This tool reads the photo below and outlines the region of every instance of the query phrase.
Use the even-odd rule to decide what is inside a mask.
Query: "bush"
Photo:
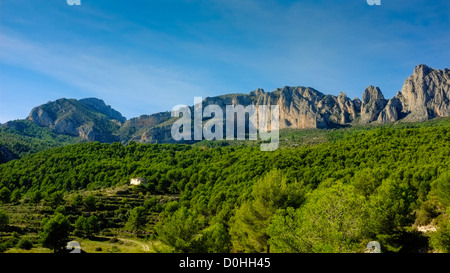
[[[104,236],[112,236],[113,234],[109,229],[105,229],[103,230],[102,230],[101,234]]]
[[[63,204],[64,202],[64,192],[62,191],[57,191],[47,195],[44,199],[46,205],[50,206],[51,208],[56,209],[58,206]]]
[[[6,187],[2,187],[4,188],[0,189],[0,203],[9,203],[10,201],[11,191]]]
[[[25,238],[21,238],[17,244],[17,248],[28,250],[30,250],[33,246],[32,242],[29,239]]]
[[[64,215],[66,215],[67,214],[66,207],[62,205],[59,206],[55,209],[54,214],[60,213]]]
[[[120,241],[117,237],[113,237],[108,241],[111,243],[118,243]]]
[[[437,231],[432,233],[430,236],[430,244],[434,250],[445,253],[450,253],[450,206],[447,210],[446,214],[441,215],[438,219]]]
[[[83,199],[84,207],[87,211],[94,211],[96,210],[98,201],[97,197],[92,194],[90,194]]]
[[[0,210],[0,230],[2,230],[6,229],[6,228],[9,224],[9,217],[7,213],[3,210]]]
[[[112,248],[107,250],[108,252],[113,253],[120,252],[121,251],[117,246],[113,246]]]
[[[448,225],[443,228],[442,228],[437,231],[432,233],[430,237],[430,244],[434,249],[444,253],[450,253],[450,225]]]
[[[421,209],[416,212],[416,219],[415,223],[418,225],[427,225],[434,219],[439,215],[438,209],[438,205],[433,200],[429,200],[422,203],[420,208]]]
[[[6,251],[8,247],[7,248],[6,243],[0,243],[0,253],[2,253]]]
[[[61,214],[56,214],[50,219],[44,218],[42,221],[42,228],[39,234],[41,238],[42,247],[46,247],[54,250],[55,253],[63,250],[67,243],[71,227],[71,225],[67,217]]]

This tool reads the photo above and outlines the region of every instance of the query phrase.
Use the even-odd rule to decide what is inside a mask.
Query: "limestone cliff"
[[[406,115],[405,120],[410,121],[423,121],[431,118],[449,116],[450,114],[450,106],[449,102],[450,94],[450,69],[437,70],[422,64],[415,67],[413,74],[407,78],[401,90],[401,102],[403,107],[403,111]]]
[[[83,99],[85,100],[66,99],[62,98],[55,101],[44,104],[34,108],[30,113],[27,119],[40,126],[49,127],[56,133],[74,136],[78,136],[88,141],[92,141],[111,142],[119,139],[114,136],[114,132],[120,128],[121,121],[126,119],[120,113],[105,105],[103,101],[96,99]]]
[[[278,105],[280,116],[280,129],[287,128],[336,128],[357,125],[389,123],[401,120],[413,122],[426,120],[436,117],[450,116],[450,70],[446,68],[442,70],[433,69],[425,65],[417,65],[413,72],[405,81],[401,90],[392,99],[386,99],[379,88],[375,86],[368,86],[362,94],[362,100],[357,98],[351,99],[341,91],[338,96],[324,94],[310,87],[299,86],[295,87],[286,86],[270,92],[258,89],[247,94],[230,94],[205,98],[202,103],[203,108],[210,104],[220,105],[225,115],[226,105]],[[117,111],[108,106],[101,100],[93,98],[79,100],[69,99],[62,99],[36,107],[31,112],[28,119],[38,125],[51,128],[56,133],[77,136],[89,141],[98,141],[107,142],[116,141],[127,142],[131,140],[149,143],[173,143],[170,132],[172,123],[178,118],[172,118],[170,112],[157,113],[150,115],[145,115],[127,120]]]

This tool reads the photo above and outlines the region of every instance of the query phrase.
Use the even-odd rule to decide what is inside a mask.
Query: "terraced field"
[[[163,251],[164,247],[157,241],[152,240],[152,226],[157,222],[159,213],[158,208],[148,210],[147,219],[148,223],[146,229],[138,235],[126,229],[125,225],[131,209],[140,206],[148,207],[146,200],[154,197],[161,206],[166,202],[179,199],[177,195],[153,195],[146,193],[144,188],[125,186],[121,186],[91,191],[84,191],[64,196],[63,211],[73,225],[79,216],[88,217],[92,215],[98,216],[101,232],[90,238],[70,237],[80,243],[82,251],[97,253],[105,252],[109,253],[118,252],[135,253]],[[7,204],[2,207],[9,215],[9,224],[8,229],[0,233],[0,240],[10,242],[10,249],[6,252],[41,252],[52,252],[40,246],[39,235],[42,220],[47,217],[51,217],[54,211],[44,200],[36,204],[27,203]],[[17,242],[25,238],[34,244],[31,249],[27,250],[16,247]],[[77,204],[75,200],[78,194],[85,200],[89,197],[95,200],[94,206],[85,203]]]

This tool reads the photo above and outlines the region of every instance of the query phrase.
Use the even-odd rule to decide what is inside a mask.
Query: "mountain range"
[[[382,124],[400,121],[411,122],[419,122],[438,117],[450,116],[450,69],[437,70],[423,64],[416,66],[411,76],[406,79],[400,91],[392,99],[385,99],[379,87],[369,86],[363,91],[362,100],[358,98],[351,99],[341,92],[338,96],[324,94],[311,87],[282,87],[270,92],[258,89],[247,94],[230,94],[205,98],[202,103],[203,108],[211,103],[221,106],[225,111],[225,105],[278,105],[280,112],[280,128],[318,128],[322,129],[374,124]],[[132,141],[147,143],[175,143],[171,136],[171,126],[175,120],[169,111],[151,114],[128,119],[98,98],[87,98],[78,100],[62,98],[33,108],[25,120],[10,121],[0,125],[1,138],[5,138],[5,132],[11,133],[32,139],[38,138],[44,134],[48,140],[58,142],[62,136],[66,142],[77,141],[120,142],[125,143]],[[0,160],[6,161],[18,156],[5,141],[0,142]]]

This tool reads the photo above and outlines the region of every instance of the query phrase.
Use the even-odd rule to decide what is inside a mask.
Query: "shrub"
[[[6,251],[8,247],[7,247],[6,243],[0,243],[0,253],[2,253]]]
[[[7,213],[3,210],[0,210],[0,230],[4,230],[9,224],[9,217]]]
[[[17,247],[21,249],[30,250],[33,246],[32,242],[29,239],[25,238],[21,238],[17,244]]]
[[[113,237],[108,241],[111,243],[116,243],[120,241],[117,237]]]

